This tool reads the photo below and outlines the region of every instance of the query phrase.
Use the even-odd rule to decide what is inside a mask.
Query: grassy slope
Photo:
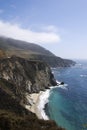
[[[54,54],[42,47],[36,44],[24,42],[25,41],[13,40],[15,39],[4,38],[0,37],[0,51],[3,51],[1,52],[0,53],[0,57],[12,57],[10,56],[14,55],[24,58],[34,60],[41,60],[48,63],[51,67],[68,67],[72,64],[76,64],[73,61],[60,58],[61,57],[56,57]]]
[[[19,54],[21,52],[22,54],[22,52],[26,54],[40,54],[52,56],[55,54],[53,54],[49,51],[42,47],[36,44],[26,42],[12,39],[8,38],[4,38],[0,37],[0,48],[4,50],[9,52],[10,51],[19,51]]]

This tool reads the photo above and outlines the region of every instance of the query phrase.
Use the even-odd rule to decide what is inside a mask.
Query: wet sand
[[[39,100],[40,95],[44,92],[41,91],[38,93],[29,94],[29,98],[27,95],[27,100],[28,98],[29,102],[31,102],[31,105],[26,105],[25,107],[32,112],[36,114],[38,118],[42,119],[40,112],[38,109],[38,107],[40,99]]]

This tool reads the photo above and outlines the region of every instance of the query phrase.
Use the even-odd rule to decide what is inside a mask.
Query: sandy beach
[[[46,103],[47,104],[49,102],[49,98],[51,89],[55,88],[53,87],[49,87],[51,88],[44,91],[40,91],[39,93],[27,94],[26,97],[28,101],[30,104],[25,106],[26,108],[27,109],[32,112],[36,114],[36,116],[40,119],[49,120],[49,118],[46,114],[44,108]],[[54,86],[57,87],[61,87],[61,85],[57,85],[59,86]]]
[[[43,119],[40,108],[41,103],[40,105],[40,98],[42,94],[43,96],[43,92],[41,91],[38,95],[36,102],[36,106],[35,104],[34,108],[36,115],[39,119]]]
[[[40,119],[48,120],[49,119],[45,113],[44,108],[45,105],[48,101],[49,94],[50,90],[45,90],[47,91],[42,92],[44,91],[40,91],[39,93],[35,93],[27,95],[27,99],[28,99],[30,103],[31,101],[31,105],[26,105],[25,107],[32,112],[36,114],[36,116]]]

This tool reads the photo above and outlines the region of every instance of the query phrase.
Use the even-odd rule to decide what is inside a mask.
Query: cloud
[[[53,25],[48,25],[50,26],[44,26],[43,25],[42,30],[49,32],[56,32],[54,33],[58,32],[58,28],[57,27]]]
[[[1,15],[4,11],[5,10],[0,9],[0,13]]]
[[[39,44],[43,44],[47,43],[45,44],[50,43],[58,43],[60,41],[60,37],[59,34],[56,33],[51,31],[50,33],[50,31],[48,32],[43,31],[41,32],[32,31],[31,29],[25,29],[20,26],[21,25],[16,24],[12,24],[8,22],[6,22],[0,21],[0,36],[4,36],[16,39],[25,41]]]

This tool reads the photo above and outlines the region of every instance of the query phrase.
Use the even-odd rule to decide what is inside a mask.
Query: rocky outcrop
[[[0,61],[0,78],[2,78],[6,80],[15,85],[15,86],[20,88],[21,90],[26,91],[30,93],[39,92],[40,90],[44,90],[45,88],[46,86],[46,88],[50,86],[56,85],[56,82],[52,73],[51,72],[50,68],[46,63],[39,61],[29,61],[22,58],[21,58],[14,56],[10,58],[2,59]]]
[[[36,115],[25,108],[26,103],[27,104],[29,105],[29,101],[27,101],[26,95],[27,93],[29,97],[30,96],[29,94],[31,93],[38,92],[41,90],[43,90],[49,88],[49,86],[54,85],[56,85],[56,82],[52,73],[51,72],[50,68],[47,64],[40,61],[29,61],[22,58],[17,57],[13,56],[13,57],[0,60],[0,130],[32,130],[49,130],[47,129],[54,130],[65,130],[62,128],[57,126],[55,122],[53,121],[46,121],[37,119]]]
[[[3,79],[0,79],[0,130],[49,130],[47,129],[52,130],[65,130],[65,129],[58,127],[54,121],[46,121],[37,119],[36,115],[31,112],[27,110],[22,106],[12,90],[15,86],[11,84],[7,81]]]
[[[17,98],[19,101],[20,99],[21,104],[25,104],[27,102],[26,99],[26,95],[32,93],[37,93],[42,90],[43,91],[51,86],[53,86],[57,84],[52,73],[51,72],[50,68],[46,63],[39,61],[29,61],[22,58],[21,58],[14,56],[10,58],[2,59],[0,61],[0,79],[3,79],[5,84],[9,83],[10,84],[9,86],[10,88],[13,92]]]

